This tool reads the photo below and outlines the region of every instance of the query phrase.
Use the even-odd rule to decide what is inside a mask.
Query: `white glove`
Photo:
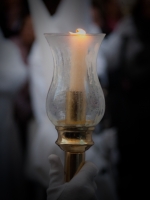
[[[64,182],[64,169],[59,157],[53,154],[49,156],[49,161],[51,166],[50,171],[50,182],[49,187],[47,190],[47,200],[85,200],[83,199],[90,200],[97,200],[96,193],[95,195],[96,185],[94,179],[98,172],[97,168],[94,164],[90,162],[86,162],[77,175],[74,176],[70,182]]]

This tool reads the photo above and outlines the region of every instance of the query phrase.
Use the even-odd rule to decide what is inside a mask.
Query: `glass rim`
[[[103,36],[107,35],[104,33],[100,33],[96,34],[98,33],[94,34],[89,34],[81,35],[83,34],[78,34],[74,33],[76,34],[64,33],[44,33],[45,36]]]

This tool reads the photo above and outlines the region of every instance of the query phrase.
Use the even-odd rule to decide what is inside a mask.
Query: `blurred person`
[[[31,104],[31,100],[29,88],[30,83],[29,78],[29,74],[24,84],[16,96],[14,104],[15,119],[18,125],[20,132],[21,140],[24,153],[26,152],[26,149],[28,124],[33,117]],[[10,37],[10,39],[16,46],[19,50],[20,52],[20,56],[22,59],[27,70],[28,72],[29,70],[28,57],[30,53],[31,48],[35,38],[32,24],[32,20],[29,14],[27,14],[24,18],[22,22],[22,25],[18,34],[12,37]]]
[[[34,41],[35,38],[34,33],[32,22],[32,20],[30,14],[25,15],[22,21],[22,24],[18,34],[14,35],[16,36],[11,36],[10,38],[18,47],[20,51],[22,59],[27,66],[28,62],[28,56],[30,52],[30,50]]]
[[[20,88],[22,87],[25,81],[27,76],[27,72],[23,62],[20,56],[20,53],[17,47],[10,40],[6,39],[1,35],[0,40],[0,99],[0,162],[1,160],[0,169],[0,182],[1,194],[0,192],[1,199],[20,199],[21,188],[22,180],[22,149],[20,141],[19,132],[13,116],[13,105],[15,97]]]
[[[150,1],[146,0],[138,0],[132,10],[131,14],[125,17],[117,26],[113,33],[108,36],[103,54],[105,61],[105,66],[107,67],[108,75],[108,101],[107,105],[110,116],[110,122],[112,127],[116,127],[117,131],[117,138],[119,153],[119,160],[117,169],[118,171],[118,192],[120,200],[123,200],[129,198],[133,199],[138,198],[145,198],[146,178],[149,170],[146,169],[148,155],[148,151],[146,150],[148,137],[147,132],[149,130],[150,104],[149,90],[150,86],[149,82],[150,70],[150,60],[149,56],[150,48],[150,38],[149,34],[150,18]]]
[[[99,29],[99,31],[105,34],[106,34],[103,42],[101,45],[101,47],[98,56],[97,63],[97,71],[102,87],[104,91],[105,96],[107,96],[107,91],[108,79],[106,69],[106,62],[103,55],[103,51],[105,50],[105,46],[107,46],[106,42],[109,35],[114,31],[118,24],[120,22],[124,15],[122,7],[122,2],[119,1],[121,0],[91,0],[91,15],[93,22]],[[106,125],[107,128],[110,125]],[[104,118],[106,115],[105,113],[105,115]]]
[[[15,121],[18,127],[21,145],[23,153],[23,185],[24,191],[25,193],[24,198],[37,199],[43,199],[44,193],[43,188],[40,184],[35,181],[31,180],[24,172],[26,161],[27,152],[28,144],[28,135],[29,127],[31,123],[35,119],[34,117],[33,108],[31,103],[31,99],[32,97],[30,88],[31,83],[30,76],[30,67],[28,57],[29,59],[31,48],[32,50],[32,45],[34,42],[35,37],[33,28],[32,21],[29,11],[27,13],[22,20],[22,24],[20,29],[18,33],[14,36],[10,37],[10,39],[16,46],[19,50],[21,58],[27,71],[27,77],[24,83],[18,92],[14,100],[14,115]]]
[[[103,55],[103,52],[107,46],[107,40],[109,36],[116,28],[118,24],[121,20],[123,17],[123,15],[121,3],[119,0],[91,0],[91,13],[93,21],[99,28],[100,32],[106,34],[103,42],[101,45],[100,50],[98,54],[97,63],[97,71],[100,82],[103,89],[106,103],[107,105],[108,83],[108,76],[106,68],[106,61]],[[105,114],[102,120],[96,127],[96,132],[102,131],[106,129],[108,129],[109,131],[110,125],[110,114],[109,114],[107,106],[106,107]]]
[[[1,0],[0,15],[0,22],[1,28],[3,32],[5,38],[8,38],[13,36],[14,35],[18,34],[22,25],[22,19],[23,19],[25,14],[26,14],[27,5],[27,1],[25,0]]]
[[[92,17],[95,24],[100,28],[102,32],[106,34],[106,37],[113,31],[122,17],[123,15],[122,10],[120,5],[119,0],[92,0],[91,3],[92,8],[91,11]]]
[[[27,143],[26,139],[29,121],[32,119],[32,110],[30,102],[29,79],[28,54],[29,55],[32,44],[34,40],[34,35],[31,18],[29,14],[28,6],[24,0],[20,1],[15,0],[9,1],[2,1],[2,6],[4,10],[1,10],[1,24],[2,30],[4,37],[0,39],[2,43],[1,50],[2,52],[4,47],[4,51],[2,54],[3,56],[1,66],[1,83],[5,80],[3,84],[1,84],[2,90],[5,90],[3,86],[6,84],[6,86],[10,84],[9,82],[13,80],[12,86],[10,87],[9,92],[2,92],[1,95],[1,104],[5,93],[10,103],[8,107],[6,103],[7,110],[5,107],[5,103],[3,109],[1,109],[1,117],[4,109],[5,110],[5,114],[7,118],[6,123],[3,123],[1,131],[1,142],[3,143],[1,151],[2,159],[3,163],[2,168],[5,168],[2,179],[5,183],[4,188],[2,195],[6,196],[8,195],[10,199],[20,199],[20,193],[24,194],[23,198],[33,199],[35,196],[36,184],[30,183],[24,173],[24,168],[26,153],[26,147]],[[18,87],[14,93],[13,89],[13,85]],[[11,151],[10,157],[7,151]],[[24,78],[21,73],[25,72]],[[4,150],[4,145],[8,150]],[[5,191],[8,187],[9,192]],[[3,133],[5,129],[5,138]],[[9,185],[13,185],[12,189]],[[12,145],[10,142],[12,139]],[[19,80],[22,78],[22,81]]]

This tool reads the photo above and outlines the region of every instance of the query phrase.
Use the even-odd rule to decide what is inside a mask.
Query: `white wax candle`
[[[77,29],[77,33],[70,33],[72,34],[71,39],[71,43],[72,47],[71,52],[71,63],[70,80],[70,91],[84,91],[84,81],[86,73],[86,62],[85,60],[87,49],[88,38],[85,33],[83,29],[81,32],[81,29]]]

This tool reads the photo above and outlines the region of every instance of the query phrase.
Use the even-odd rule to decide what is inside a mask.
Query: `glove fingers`
[[[93,180],[94,180],[94,179],[98,173],[98,168],[97,168],[95,164],[94,166],[94,164],[90,162],[86,162],[79,172],[80,175],[81,173],[83,178],[84,176],[87,177],[89,178],[87,179]]]
[[[97,168],[94,164],[90,162],[86,162],[84,165],[75,177],[72,177],[74,178],[70,181],[74,182],[79,181],[81,182],[81,176],[83,181],[87,180],[85,181],[89,182],[93,182],[95,177],[98,173],[98,169]],[[94,187],[95,189],[95,186]]]
[[[50,181],[49,185],[53,187],[58,186],[64,183],[64,171],[63,166],[60,159],[57,155],[55,155],[53,154],[49,156],[50,168]]]
[[[98,173],[98,169],[94,164],[90,162],[86,162],[85,164],[81,169],[79,173],[81,173],[83,178],[85,177],[86,180],[91,181],[92,186],[95,191],[97,188],[97,186],[94,180],[96,176]]]

